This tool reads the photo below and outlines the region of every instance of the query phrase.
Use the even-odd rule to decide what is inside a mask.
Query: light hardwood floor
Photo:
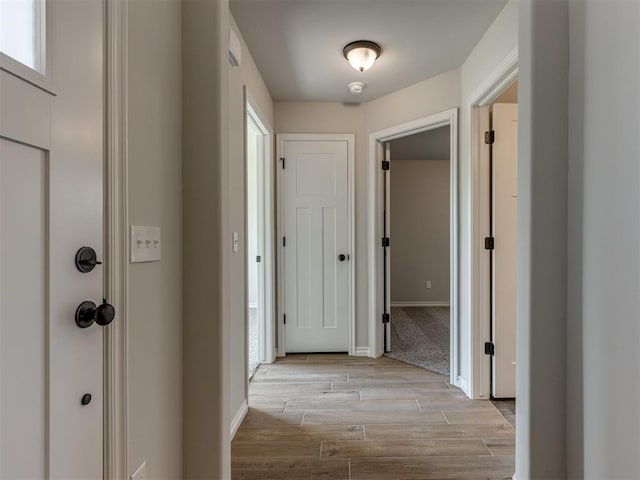
[[[373,359],[340,355],[291,355],[272,364],[261,366],[251,381],[249,391],[249,412],[232,442],[232,476],[234,480],[395,480],[441,479],[511,479],[514,470],[515,430],[489,401],[470,401],[459,389],[450,386],[443,376],[387,358]]]

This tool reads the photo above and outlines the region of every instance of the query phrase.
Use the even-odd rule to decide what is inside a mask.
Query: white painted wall
[[[545,2],[528,0],[520,2],[519,41],[520,50],[519,66],[518,239],[517,374],[516,476],[519,480],[565,478],[567,469],[566,456],[566,387],[567,341],[566,330],[567,308],[568,137],[569,41],[568,1]]]
[[[359,260],[356,265],[356,347],[369,347],[368,325],[369,321],[367,284],[365,280],[368,274],[367,257],[367,196],[366,165],[368,158],[368,137],[371,132],[456,107],[460,101],[460,70],[455,69],[371,102],[359,105],[353,104],[302,102],[275,102],[275,132],[280,133],[354,133],[356,137],[355,144],[355,163],[356,255]]]
[[[460,140],[459,191],[459,224],[460,249],[459,253],[460,303],[459,309],[460,321],[460,375],[475,389],[471,382],[471,370],[472,334],[473,322],[479,321],[479,303],[472,288],[471,279],[476,276],[471,256],[473,245],[473,210],[474,192],[472,186],[472,175],[477,166],[471,164],[471,113],[468,106],[470,99],[484,83],[488,77],[518,45],[518,1],[510,0],[471,53],[461,68],[461,81]]]
[[[132,474],[142,461],[147,461],[147,478],[180,478],[182,474],[182,203],[181,1],[173,0],[152,3],[142,0],[129,0],[128,5],[128,177],[129,219],[132,224],[156,225],[162,228],[162,261],[155,263],[130,264],[128,289],[129,315],[127,319],[128,389],[128,472]]]
[[[568,409],[569,471],[573,478],[637,479],[640,470],[640,373],[640,320],[640,214],[640,139],[640,4],[636,2],[569,2],[571,31],[570,58],[570,202],[569,259],[570,287],[574,281],[583,288],[570,288],[568,338]],[[584,455],[580,455],[580,419],[573,416],[574,405],[584,421]],[[575,238],[579,241],[577,253],[571,253]]]
[[[391,302],[414,303],[431,302],[448,303],[450,294],[450,201],[450,160],[394,160],[392,141],[391,146],[391,157],[392,163],[390,180],[391,228]],[[427,280],[431,281],[431,288],[427,289],[426,284]]]
[[[228,51],[228,0],[208,1],[182,0],[182,90],[183,112],[182,120],[183,144],[183,355],[183,475],[177,478],[226,479],[230,478],[230,393],[230,268],[231,230],[229,226],[229,131],[228,104],[229,100]]]
[[[230,25],[239,36],[242,46],[242,62],[240,67],[229,67],[229,104],[228,117],[229,139],[229,172],[227,185],[229,189],[229,208],[228,212],[231,232],[239,232],[240,248],[238,253],[228,252],[230,264],[229,292],[230,300],[230,334],[229,341],[232,346],[230,353],[230,413],[232,418],[241,407],[247,396],[246,386],[247,356],[245,337],[247,329],[246,317],[247,297],[245,279],[246,258],[245,211],[245,141],[244,137],[245,111],[243,87],[247,85],[249,92],[268,125],[273,125],[273,102],[246,44],[232,16],[229,14]]]

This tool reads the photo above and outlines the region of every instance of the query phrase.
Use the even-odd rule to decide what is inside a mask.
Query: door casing
[[[369,251],[368,264],[369,276],[368,281],[369,303],[369,348],[368,355],[375,358],[384,354],[382,317],[383,309],[383,258],[381,244],[383,233],[382,223],[383,209],[383,177],[381,164],[384,154],[384,143],[400,138],[446,126],[450,126],[450,308],[450,382],[466,391],[466,385],[461,385],[458,375],[458,318],[458,234],[457,223],[458,219],[457,188],[458,154],[458,109],[451,109],[446,111],[371,133],[369,139],[369,157],[367,165],[368,175],[368,241]],[[387,268],[387,275],[391,274]]]
[[[355,245],[355,204],[354,199],[355,185],[354,148],[355,134],[277,134],[277,157],[278,161],[277,188],[277,227],[278,261],[278,307],[277,311],[278,351],[278,357],[285,357],[286,350],[285,328],[283,318],[285,306],[284,291],[284,249],[282,242],[284,229],[283,200],[282,188],[283,184],[282,171],[283,173],[282,162],[285,141],[347,141],[348,163],[348,227],[350,258],[348,263],[349,271],[349,355],[353,356],[357,354],[355,343],[355,277],[357,256]]]

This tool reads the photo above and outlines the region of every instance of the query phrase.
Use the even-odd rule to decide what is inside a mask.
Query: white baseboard
[[[391,302],[391,308],[396,307],[400,308],[405,307],[450,307],[450,301],[414,301],[412,302]]]
[[[471,399],[471,395],[468,388],[468,384],[466,380],[462,376],[458,376],[456,384],[457,388],[458,387]]]
[[[358,357],[369,357],[370,355],[370,348],[368,347],[356,347],[355,356]]]
[[[245,399],[233,419],[231,423],[231,439],[233,439],[236,433],[245,417],[248,412],[248,404],[246,399]]]

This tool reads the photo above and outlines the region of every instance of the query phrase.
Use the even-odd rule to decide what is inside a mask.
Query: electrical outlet
[[[130,480],[146,480],[146,462],[143,462],[134,473],[130,476]]]
[[[429,279],[426,283],[426,287],[427,289],[431,289],[432,287],[432,283]]]

